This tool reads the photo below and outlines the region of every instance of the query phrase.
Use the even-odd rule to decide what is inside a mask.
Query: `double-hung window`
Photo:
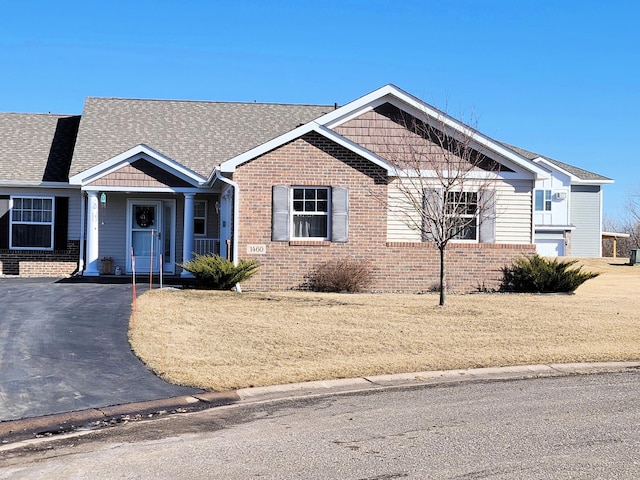
[[[272,226],[271,240],[281,242],[287,241],[322,242],[328,241],[342,243],[348,242],[349,207],[348,188],[340,186],[302,186],[274,185],[272,189]]]
[[[293,239],[308,239],[329,240],[330,225],[329,222],[330,216],[329,191],[329,187],[293,187],[291,190],[292,200],[291,217],[292,225]]]
[[[445,200],[445,213],[448,217],[449,237],[454,240],[474,241],[478,241],[478,192],[462,191],[464,192],[447,192]]]
[[[551,211],[552,207],[552,190],[535,190],[535,211]]]
[[[39,249],[48,250],[53,249],[54,233],[53,225],[54,219],[54,199],[50,197],[25,197],[13,196],[11,199],[11,221],[10,248],[17,249]]]

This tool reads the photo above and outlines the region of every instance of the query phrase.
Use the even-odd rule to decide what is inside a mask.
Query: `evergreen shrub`
[[[206,255],[197,255],[191,260],[180,266],[185,270],[193,274],[204,288],[218,290],[228,290],[232,288],[237,284],[247,280],[255,274],[259,266],[258,260],[240,260],[237,266],[230,261],[218,255],[210,254]]]
[[[500,290],[507,292],[546,293],[573,292],[584,282],[599,275],[599,273],[583,272],[581,267],[569,268],[579,260],[569,260],[561,261],[557,259],[547,259],[538,255],[517,259],[509,266],[502,269],[503,277]]]

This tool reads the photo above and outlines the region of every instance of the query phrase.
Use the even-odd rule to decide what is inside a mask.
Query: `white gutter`
[[[233,259],[232,257],[233,264],[237,266],[238,262],[238,236],[239,214],[239,187],[237,183],[229,179],[222,176],[220,170],[216,169],[215,174],[215,178],[229,185],[234,189],[233,202],[233,214],[232,245]]]

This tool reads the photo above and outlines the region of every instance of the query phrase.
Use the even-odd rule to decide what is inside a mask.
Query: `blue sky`
[[[343,104],[390,82],[461,119],[474,118],[484,134],[616,179],[615,185],[605,187],[605,215],[622,218],[627,194],[640,190],[638,135],[640,104],[640,1],[543,0],[354,1],[249,1],[83,0],[24,0],[0,5],[0,111],[25,112],[80,113],[85,96],[297,103]]]

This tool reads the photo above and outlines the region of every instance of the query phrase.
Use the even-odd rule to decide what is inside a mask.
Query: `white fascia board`
[[[267,142],[239,155],[221,163],[211,174],[208,179],[208,183],[215,179],[216,173],[216,169],[223,173],[233,173],[237,166],[278,147],[303,135],[313,130],[313,122],[309,122]]]
[[[491,172],[473,171],[460,173],[455,171],[449,176],[449,171],[422,170],[410,169],[404,169],[392,171],[392,176],[400,178],[431,178],[436,179],[443,178],[459,178],[461,182],[462,182],[468,179],[478,180],[499,180],[503,178],[498,172]]]
[[[143,144],[140,144],[114,157],[71,177],[69,183],[76,185],[85,185],[126,165],[132,163],[133,157],[137,157],[133,161],[143,158],[153,164],[192,184],[197,184],[201,185],[205,183],[206,179],[179,163]]]
[[[581,179],[573,174],[560,167],[543,157],[536,157],[533,161],[537,163],[541,163],[547,166],[550,170],[559,172],[567,176],[570,180],[570,184],[589,185],[594,185],[613,184],[615,180],[611,179],[589,180]]]
[[[353,117],[359,115],[363,112],[371,109],[385,102],[384,97],[391,96],[399,96],[400,92],[407,94],[391,84],[388,84],[353,101],[335,110],[324,115],[316,120],[316,122],[329,128],[333,128]]]
[[[517,180],[526,180],[533,181],[532,174],[525,175],[517,172],[487,171],[481,171],[475,172],[465,172],[460,176],[461,182],[468,180],[504,181]],[[424,170],[419,172],[414,169],[408,169],[398,170],[391,171],[389,176],[400,178],[432,178],[436,179],[441,177],[446,178],[447,172],[437,172],[434,170]],[[454,178],[459,174],[454,172]]]
[[[65,189],[78,190],[78,185],[72,185],[66,182],[45,182],[23,181],[0,181],[0,187],[25,188],[37,188],[60,189]]]
[[[132,192],[143,193],[212,193],[216,191],[212,188],[205,188],[195,187],[191,188],[187,187],[134,187],[109,186],[86,185],[81,187],[81,191],[94,192],[124,192],[128,193]]]
[[[535,179],[541,179],[548,178],[548,173],[539,167],[533,162],[501,144],[428,104],[393,85],[386,85],[315,120],[318,123],[331,129],[380,105],[387,102],[416,117],[424,119],[431,118],[451,128],[460,134],[467,135],[476,143],[496,153],[513,164],[507,166],[525,170],[533,174]]]
[[[577,180],[571,182],[572,184],[583,185],[601,185],[612,184],[616,182],[612,179],[588,180],[577,179]]]
[[[233,173],[238,166],[274,149],[313,131],[342,146],[390,172],[391,167],[388,163],[378,156],[329,129],[312,121],[271,140],[244,153],[222,163],[219,167],[220,173]],[[215,180],[216,168],[209,177],[209,183]]]

